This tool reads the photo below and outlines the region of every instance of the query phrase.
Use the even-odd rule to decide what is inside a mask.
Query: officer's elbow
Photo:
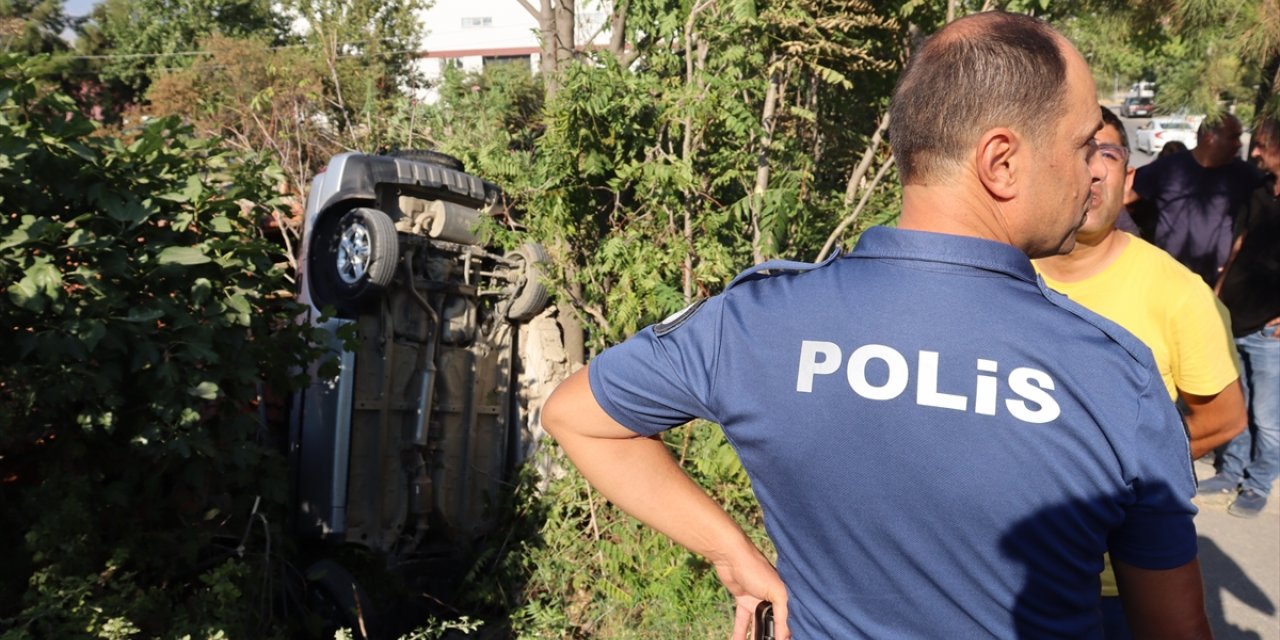
[[[561,386],[557,388],[543,405],[540,416],[541,427],[554,439],[559,440],[564,428],[565,423],[564,400],[560,393]]]
[[[583,400],[582,395],[590,393],[586,377],[586,367],[570,376],[558,385],[543,405],[540,418],[541,425],[550,436],[559,441],[571,430],[575,416],[580,415],[580,409],[576,409]]]

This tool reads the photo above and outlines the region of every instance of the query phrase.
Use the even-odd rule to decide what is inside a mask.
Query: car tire
[[[463,162],[459,159],[453,156],[443,153],[431,150],[425,150],[411,149],[409,150],[396,150],[388,153],[390,156],[404,159],[420,161],[440,166],[458,171],[465,171]]]
[[[516,292],[506,310],[505,314],[508,319],[514,322],[521,322],[529,320],[546,308],[549,300],[549,293],[543,281],[546,275],[542,266],[549,263],[550,259],[544,247],[540,243],[530,242],[523,245],[517,250],[506,255],[508,259],[517,261],[519,270]]]
[[[393,281],[399,260],[399,246],[397,232],[387,213],[371,208],[356,208],[346,212],[323,217],[312,233],[306,266],[309,276],[311,298],[316,307],[334,306],[340,318],[355,318]]]

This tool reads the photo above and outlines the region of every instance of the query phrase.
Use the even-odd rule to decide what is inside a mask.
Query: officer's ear
[[[976,170],[977,176],[985,188],[994,198],[1003,201],[1012,199],[1018,192],[1019,180],[1026,179],[1021,174],[1026,170],[1022,167],[1027,164],[1026,152],[1029,148],[1024,145],[1020,136],[1010,128],[998,127],[984,132],[978,140],[976,151]]]

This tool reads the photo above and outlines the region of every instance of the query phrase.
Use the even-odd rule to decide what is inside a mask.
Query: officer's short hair
[[[1066,108],[1066,60],[1061,47],[1067,42],[1046,23],[1030,16],[993,11],[969,16],[953,22],[927,40],[910,59],[895,88],[890,109],[889,138],[903,184],[939,177],[957,164],[982,132],[1004,125],[1034,139],[1042,139],[1053,133]]]

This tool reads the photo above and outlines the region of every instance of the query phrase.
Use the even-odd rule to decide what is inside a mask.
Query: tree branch
[[[864,191],[863,195],[854,211],[844,219],[841,222],[828,238],[819,254],[817,261],[820,262],[825,259],[837,240],[843,233],[859,216],[876,187],[894,163],[894,159],[891,154],[888,159],[879,169],[871,182]]]
[[[530,15],[536,19],[540,18],[540,14],[538,10],[527,0],[518,0],[516,1],[527,10],[530,14]]]
[[[852,202],[857,190],[857,186],[863,178],[880,146],[883,135],[889,124],[889,113],[887,109],[882,116],[876,130],[873,134],[863,155],[858,165],[849,178],[846,185],[846,190],[843,202],[845,206],[849,206]]]

